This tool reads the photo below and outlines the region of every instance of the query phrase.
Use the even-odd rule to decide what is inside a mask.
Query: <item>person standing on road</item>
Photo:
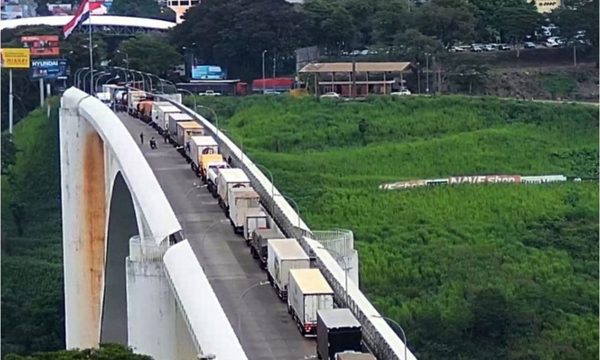
[[[168,131],[164,131],[166,132],[163,132],[163,135],[164,143],[168,143]]]
[[[144,136],[142,131],[139,136],[140,138],[140,144],[143,145],[144,140]]]
[[[149,144],[151,148],[151,149],[155,149],[157,148],[155,138],[153,137],[151,137],[150,141],[149,139]]]

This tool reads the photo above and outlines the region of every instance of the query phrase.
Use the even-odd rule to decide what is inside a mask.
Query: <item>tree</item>
[[[176,48],[168,42],[166,36],[156,35],[141,35],[122,42],[119,47],[120,53],[114,57],[117,60],[123,61],[127,53],[130,67],[140,71],[155,74],[159,76],[165,76],[169,69],[184,62],[181,54],[177,52]]]
[[[308,37],[314,45],[325,46],[331,52],[337,52],[343,48],[350,48],[355,37],[356,29],[354,26],[353,19],[349,12],[338,3],[326,0],[308,0],[303,7],[303,12],[305,19]]]
[[[443,52],[444,48],[441,42],[437,39],[433,37],[425,35],[414,29],[411,29],[399,34],[395,38],[394,43],[398,53],[406,57],[408,60],[420,63],[424,63],[426,59],[425,60],[426,53],[435,56],[438,54]]]
[[[406,20],[411,18],[410,16],[408,4],[406,0],[389,0],[385,1],[379,1],[378,5],[372,17],[372,37],[373,41],[379,44],[390,45],[394,40],[395,35],[409,28],[411,24]]]
[[[577,45],[582,47],[588,43],[591,45],[593,52],[597,59],[598,53],[598,0],[571,0],[565,2],[565,6],[552,12],[551,17],[552,21],[559,27],[561,37],[565,38],[568,44],[574,47],[574,57]]]
[[[9,354],[4,357],[5,360],[39,360],[50,359],[73,360],[85,359],[94,360],[112,359],[127,360],[153,360],[150,356],[138,354],[134,354],[132,350],[121,345],[117,344],[101,344],[99,349],[94,348],[81,350],[62,350],[54,352],[38,353],[25,357],[14,354]]]
[[[12,134],[4,132],[1,137],[2,137],[1,142],[1,174],[6,176],[9,172],[10,168],[16,161],[17,148],[12,139]]]
[[[533,9],[524,9],[520,7],[506,7],[498,10],[495,17],[495,22],[502,38],[517,46],[517,58],[520,54],[519,47],[526,35],[533,34],[537,28],[542,24],[542,15]]]
[[[162,19],[164,20],[175,21],[175,13],[170,9],[165,7],[161,7],[156,0],[137,0],[133,1],[129,0],[114,0],[109,12],[110,14],[115,15],[151,18]]]
[[[209,0],[203,1],[202,6],[192,7],[185,15],[186,21],[175,27],[171,33],[171,41],[180,48],[184,46],[192,51],[199,63],[220,65],[228,70],[228,75],[247,79],[256,78],[261,73],[262,51],[268,50],[268,59],[275,54],[286,63],[278,62],[278,69],[284,69],[279,72],[293,71],[295,63],[293,60],[294,50],[303,44],[304,36],[303,17],[292,5],[282,0],[234,0],[228,1]]]
[[[416,14],[417,22],[417,28],[421,33],[438,38],[443,44],[446,47],[460,41],[467,41],[472,40],[475,34],[475,7],[464,0],[432,0],[419,8]]]
[[[536,11],[535,5],[531,2],[526,0],[498,0],[494,1],[484,0],[469,0],[477,8],[476,13],[476,17],[477,21],[476,28],[477,39],[482,40],[498,41],[500,35],[497,22],[497,12],[504,8],[519,8],[524,10],[522,11]]]

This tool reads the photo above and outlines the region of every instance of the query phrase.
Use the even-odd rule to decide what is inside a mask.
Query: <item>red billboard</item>
[[[41,35],[39,36],[22,36],[21,39],[23,46],[29,48],[31,52],[31,57],[55,56],[59,56],[60,52],[59,43],[59,37],[56,35]]]

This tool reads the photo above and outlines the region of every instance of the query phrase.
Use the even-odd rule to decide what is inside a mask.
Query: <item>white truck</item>
[[[127,103],[128,113],[133,116],[137,118],[137,106],[140,101],[146,98],[146,92],[144,91],[136,90],[132,90],[130,88],[127,94]]]
[[[168,120],[168,114],[173,113],[181,113],[181,110],[175,106],[170,104],[166,105],[158,106],[157,111],[157,116],[154,120],[155,122],[154,124],[158,131],[161,135],[168,130],[169,125]]]
[[[252,237],[253,230],[266,229],[270,228],[269,217],[262,208],[251,208],[246,211],[246,216],[244,221],[243,230],[243,236],[245,240],[248,246]]]
[[[218,176],[221,169],[229,169],[230,167],[228,163],[223,161],[224,162],[214,163],[208,165],[207,172],[207,188],[214,198],[218,197],[217,187],[218,181]]]
[[[202,125],[194,121],[180,121],[176,123],[176,132],[175,143],[183,148],[187,142],[189,142],[191,136],[200,136],[204,135],[204,130]]]
[[[268,280],[275,289],[278,295],[282,299],[286,301],[289,276],[289,269],[306,268],[310,268],[310,260],[296,239],[274,239],[268,240],[267,247],[267,264]]]
[[[155,126],[158,120],[159,111],[159,107],[164,106],[168,106],[172,105],[168,102],[164,101],[155,101],[152,103],[151,118],[151,125]]]
[[[236,168],[223,168],[219,170],[217,181],[217,191],[219,203],[222,208],[227,212],[228,210],[228,196],[230,189],[234,188],[243,187],[250,187],[250,181],[249,179],[242,169]]]
[[[295,320],[300,331],[303,336],[316,336],[317,318],[317,310],[333,309],[334,305],[333,295],[333,291],[319,270],[315,268],[311,269],[289,269],[288,293],[287,297],[288,311]]]
[[[191,161],[191,167],[193,171],[197,173],[201,165],[201,156],[207,154],[218,154],[218,145],[216,141],[210,136],[191,136],[188,143],[184,143],[185,155],[189,157]]]
[[[229,190],[228,198],[229,218],[236,234],[243,232],[245,220],[246,220],[247,212],[251,209],[260,209],[260,197],[252,187],[243,187],[239,188],[233,188]]]
[[[189,115],[185,113],[168,113],[167,118],[168,116],[168,134],[171,141],[175,142],[177,137],[177,131],[178,129],[177,124],[180,122],[188,122],[193,121],[193,118]],[[196,135],[204,135],[203,131]]]

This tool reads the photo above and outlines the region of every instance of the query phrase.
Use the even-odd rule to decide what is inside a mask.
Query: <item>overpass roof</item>
[[[84,21],[83,25],[88,25],[91,19],[92,25],[101,26],[111,26],[134,27],[157,30],[167,30],[175,26],[176,22],[146,18],[122,16],[102,15],[91,16],[89,20]],[[73,17],[69,15],[63,16],[43,16],[4,20],[0,21],[0,30],[15,28],[19,26],[25,26],[44,25],[61,27],[67,24]]]
[[[356,62],[355,64],[357,72],[403,72],[410,68],[411,64],[410,62]],[[352,72],[352,62],[336,62],[334,63],[312,63],[305,66],[299,71],[302,73],[321,73],[344,72]]]

